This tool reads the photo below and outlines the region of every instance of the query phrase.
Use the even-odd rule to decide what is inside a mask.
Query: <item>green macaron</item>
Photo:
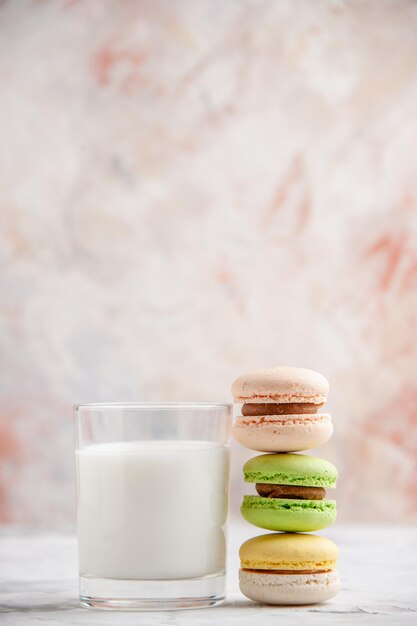
[[[322,529],[332,524],[336,518],[336,501],[325,499],[325,488],[335,488],[337,479],[337,471],[333,464],[323,459],[301,454],[267,454],[251,458],[243,467],[245,481],[255,483],[259,496],[244,496],[241,511],[242,515],[248,522],[265,529],[290,532],[308,532]]]

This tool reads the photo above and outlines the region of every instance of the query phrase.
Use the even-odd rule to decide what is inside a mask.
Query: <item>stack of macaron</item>
[[[337,570],[338,549],[332,541],[323,537],[303,533],[320,530],[332,524],[336,517],[336,502],[326,498],[326,489],[336,487],[337,470],[331,463],[323,459],[298,453],[324,444],[332,436],[333,428],[330,415],[319,411],[328,398],[329,382],[319,373],[303,368],[277,367],[258,371],[240,377],[233,383],[232,392],[235,402],[244,405],[233,427],[234,438],[242,445],[250,449],[266,453],[254,457],[245,463],[243,470],[245,482],[254,483],[257,494],[244,496],[241,512],[246,521],[258,527],[277,532],[252,538],[242,545],[240,551],[241,566],[239,580],[242,593],[255,601],[270,604],[307,604],[325,601],[336,595],[340,586]]]

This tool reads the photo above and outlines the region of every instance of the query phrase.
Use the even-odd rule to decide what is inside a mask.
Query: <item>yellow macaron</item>
[[[338,547],[327,538],[308,534],[286,533],[272,533],[250,539],[241,546],[239,554],[241,562],[241,567],[239,575],[240,588],[243,594],[256,601],[268,604],[306,604],[322,602],[331,598],[339,591],[340,583],[336,568],[338,556]]]

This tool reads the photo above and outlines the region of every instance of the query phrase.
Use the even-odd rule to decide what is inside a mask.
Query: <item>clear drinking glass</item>
[[[80,600],[85,606],[114,609],[163,609],[204,607],[219,603],[225,598],[226,532],[230,454],[229,441],[233,406],[226,404],[182,403],[136,403],[132,404],[93,404],[79,405],[74,408],[75,422],[80,588]]]

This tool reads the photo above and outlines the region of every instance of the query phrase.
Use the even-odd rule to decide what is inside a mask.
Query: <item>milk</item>
[[[225,536],[223,530],[227,518],[228,496],[229,449],[210,442],[182,441],[147,441],[90,445],[76,452],[78,500],[79,561],[81,575],[104,578],[139,580],[193,578],[223,572],[225,568]]]

